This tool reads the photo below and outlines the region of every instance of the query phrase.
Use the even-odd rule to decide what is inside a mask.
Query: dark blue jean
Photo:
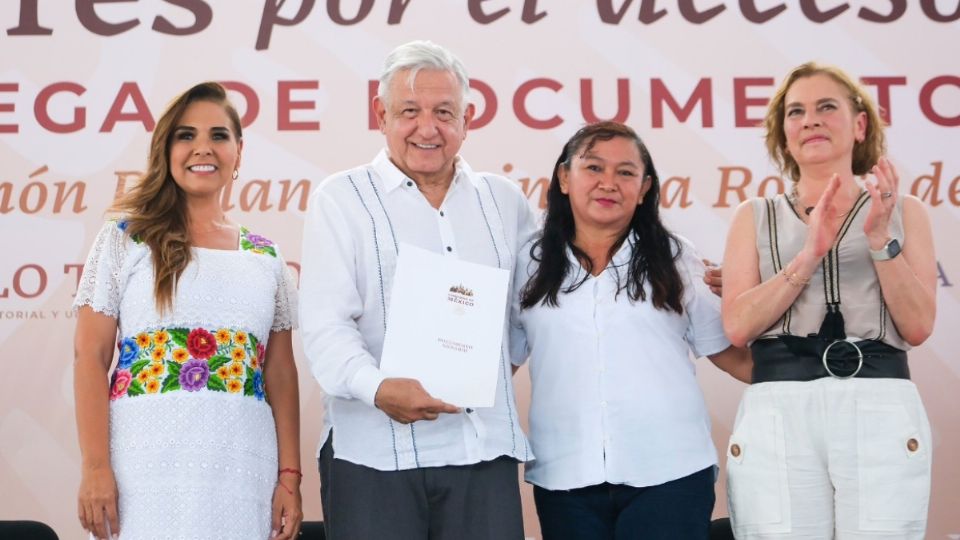
[[[708,540],[710,521],[715,501],[714,484],[714,467],[709,467],[691,475],[659,485],[640,488],[607,483],[570,490],[549,490],[534,486],[534,497],[544,540]]]

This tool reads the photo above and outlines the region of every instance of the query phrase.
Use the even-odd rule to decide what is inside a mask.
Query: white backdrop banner
[[[960,469],[958,324],[960,320],[960,260],[956,238],[960,231],[960,68],[956,58],[960,3],[956,0],[678,0],[516,1],[336,0],[257,0],[9,0],[0,3],[0,307],[0,447],[1,519],[37,519],[51,524],[63,538],[82,538],[74,502],[80,474],[72,392],[72,300],[86,254],[107,208],[143,171],[154,121],[171,98],[199,81],[225,82],[246,124],[243,169],[221,203],[234,219],[279,243],[294,270],[298,269],[302,218],[310,189],[330,173],[370,161],[383,144],[370,107],[384,56],[395,46],[413,39],[431,39],[455,51],[468,67],[477,115],[462,152],[474,167],[514,178],[535,208],[543,208],[547,178],[564,141],[585,122],[610,118],[629,123],[645,138],[661,175],[663,216],[673,230],[691,239],[705,256],[720,261],[731,212],[744,198],[781,192],[786,186],[766,157],[758,122],[777,84],[791,68],[810,59],[836,65],[861,78],[879,102],[889,123],[890,156],[901,175],[900,192],[918,195],[930,209],[939,263],[938,319],[933,337],[911,353],[911,370],[928,409],[934,433],[934,477],[928,539],[960,536]],[[306,519],[321,520],[318,481],[311,460],[319,433],[322,397],[297,344],[301,381]],[[743,387],[705,362],[699,375],[712,415],[716,444],[724,448]],[[540,538],[528,485],[523,486],[527,536]],[[525,409],[530,391],[525,370],[517,375],[517,397]],[[716,515],[727,515],[721,474]]]

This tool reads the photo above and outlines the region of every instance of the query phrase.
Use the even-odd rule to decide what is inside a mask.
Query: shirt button
[[[601,401],[600,403],[601,407],[606,408],[607,406],[607,402],[605,401]]]
[[[732,444],[730,447],[730,454],[735,458],[739,457],[741,454],[741,449],[739,445],[737,444]]]
[[[469,414],[474,412],[474,409],[472,408],[467,408],[466,407],[465,412]]]
[[[413,182],[412,181],[408,181],[407,184],[408,187],[412,187],[413,186]]]
[[[441,210],[439,213],[442,218],[445,214],[444,211]]]
[[[452,252],[452,248],[451,246],[447,246],[446,249],[448,252]]]

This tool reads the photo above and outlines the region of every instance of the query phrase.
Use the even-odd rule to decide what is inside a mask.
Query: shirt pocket
[[[927,516],[930,490],[931,442],[921,405],[911,416],[903,403],[882,404],[857,401],[857,443],[858,447],[859,517],[861,530],[874,531],[900,531],[924,526]]]
[[[728,479],[727,486],[731,520],[738,531],[768,534],[791,532],[790,499],[786,465],[783,417],[779,410],[768,409],[755,411],[745,410],[735,427],[726,450]]]

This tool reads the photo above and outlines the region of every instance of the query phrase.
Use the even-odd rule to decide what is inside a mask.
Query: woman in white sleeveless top
[[[78,312],[75,345],[75,396],[82,471],[77,513],[82,525],[98,538],[260,540],[296,537],[301,517],[297,370],[293,361],[291,332],[295,324],[295,287],[275,244],[228,219],[220,205],[223,187],[237,178],[242,146],[241,122],[220,84],[203,82],[177,97],[159,119],[153,135],[147,173],[114,208],[122,217],[104,224],[87,259],[74,304]],[[108,383],[115,346],[120,352]]]
[[[754,360],[753,384],[745,393],[727,450],[728,492],[732,522],[738,538],[922,539],[925,532],[930,483],[931,443],[929,423],[907,367],[906,350],[927,340],[934,324],[936,270],[930,223],[920,200],[898,194],[898,175],[886,157],[882,122],[869,95],[839,69],[809,63],[793,69],[770,102],[765,122],[767,151],[792,182],[790,193],[744,202],[737,210],[729,235],[724,259],[723,322],[732,344],[751,344]]]

